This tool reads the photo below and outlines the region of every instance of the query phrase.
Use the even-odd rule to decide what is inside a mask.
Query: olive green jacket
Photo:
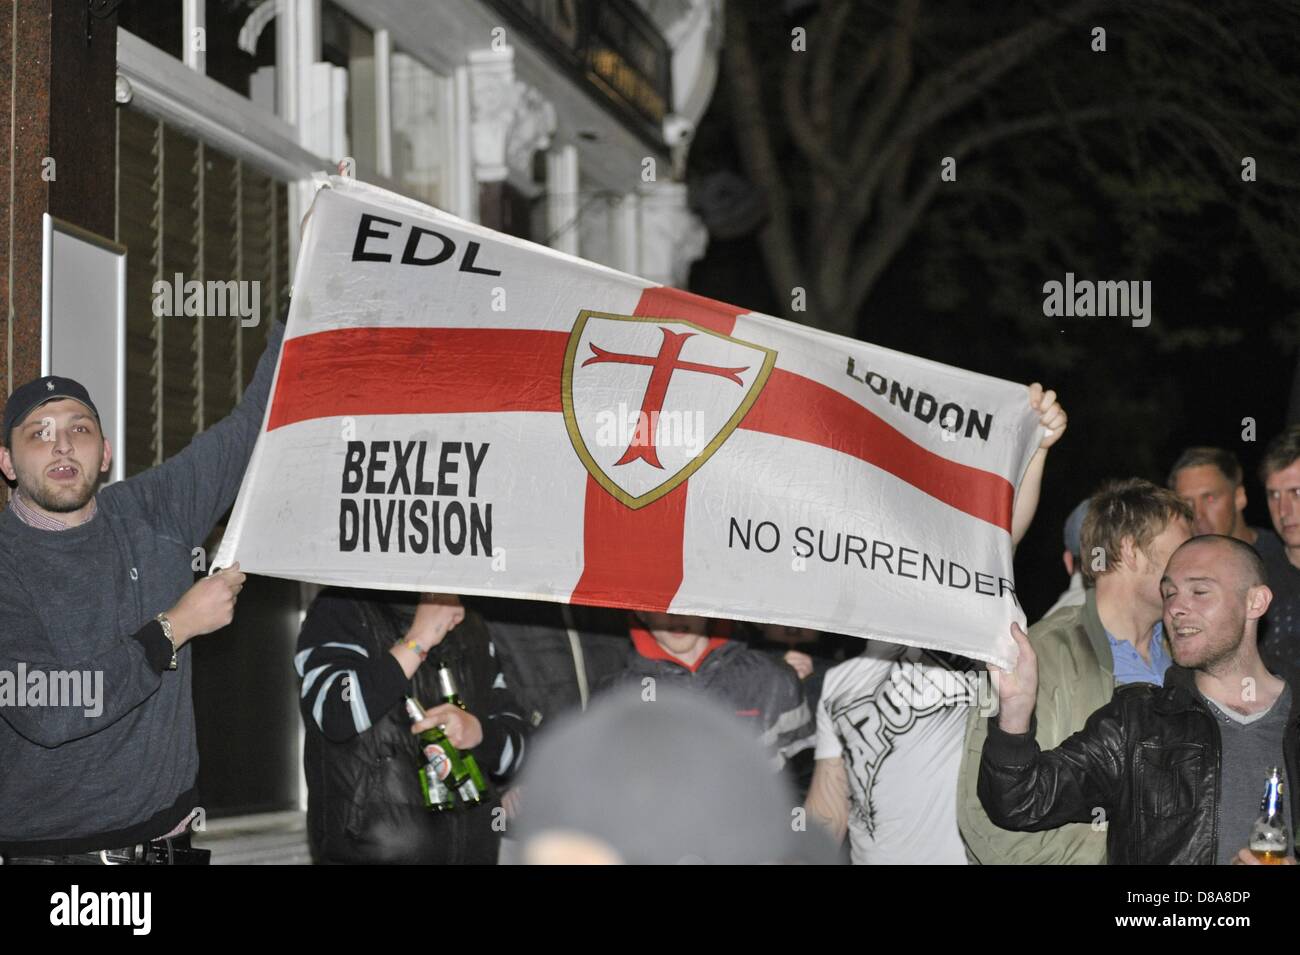
[[[1037,722],[1036,739],[1043,752],[1054,748],[1082,728],[1090,714],[1110,701],[1114,690],[1114,658],[1097,610],[1095,589],[1088,589],[1085,605],[1060,608],[1030,628],[1028,635],[1038,661]],[[1095,823],[1074,823],[1043,832],[1014,832],[999,828],[988,819],[977,795],[977,785],[990,708],[996,705],[996,694],[990,690],[992,703],[972,708],[967,725],[959,778],[958,807],[959,828],[972,862],[982,864],[1104,864],[1106,860],[1106,829],[1100,816]]]

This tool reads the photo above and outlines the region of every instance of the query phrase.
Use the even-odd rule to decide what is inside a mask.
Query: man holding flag
[[[12,505],[0,514],[0,767],[0,851],[6,863],[206,862],[207,852],[190,850],[187,825],[198,803],[190,639],[228,625],[245,578],[237,563],[194,584],[191,556],[234,500],[262,422],[284,327],[277,321],[251,383],[233,413],[195,438],[186,449],[156,467],[95,492],[101,476],[109,471],[112,451],[89,393],[74,380],[49,375],[15,389],[5,405],[0,467],[12,490]],[[14,697],[14,674],[18,683],[53,687],[57,681],[98,687],[94,701]]]

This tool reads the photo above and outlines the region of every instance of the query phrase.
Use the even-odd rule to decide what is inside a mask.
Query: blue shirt
[[[1132,643],[1117,639],[1109,631],[1105,631],[1112,651],[1115,682],[1117,686],[1132,683],[1144,682],[1162,686],[1167,669],[1172,665],[1172,660],[1165,648],[1163,629],[1163,621],[1158,621],[1153,630],[1149,647],[1150,665],[1145,661]]]

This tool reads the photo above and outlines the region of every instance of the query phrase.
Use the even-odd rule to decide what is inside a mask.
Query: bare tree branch
[[[816,122],[806,96],[809,54],[792,51],[789,57],[790,65],[781,85],[782,99],[786,124],[793,142],[812,167],[836,182],[845,181],[845,170],[829,140],[830,132],[829,125]]]
[[[904,206],[901,215],[894,221],[882,223],[880,229],[867,244],[861,258],[862,265],[855,269],[844,296],[845,306],[854,316],[865,300],[866,295],[906,240],[941,184],[938,172],[934,171]],[[970,153],[1006,139],[1059,126],[1067,119],[1066,115],[1051,113],[1010,120],[968,136],[950,149],[949,153],[958,163]],[[1088,122],[1114,118],[1114,107],[1096,107],[1075,111],[1067,116],[1074,122]]]
[[[868,83],[873,79],[882,64],[887,46],[887,37],[882,37],[873,42],[845,84],[843,101],[845,112],[851,114]]]
[[[811,105],[816,124],[825,136],[831,135],[831,118],[834,100],[833,82],[835,75],[836,58],[841,40],[853,10],[851,0],[833,0],[818,19],[817,29],[819,46],[817,50],[811,88]]]
[[[797,285],[801,264],[793,237],[787,191],[776,158],[764,112],[761,79],[749,42],[747,25],[737,3],[733,1],[726,4],[724,55],[727,62],[732,120],[746,173],[765,193],[769,213],[768,221],[760,233],[759,240],[769,272],[769,278],[786,314],[790,315],[790,290]]]
[[[824,242],[815,285],[828,297],[832,288],[841,287],[853,249],[854,237],[865,218],[874,195],[877,177],[866,183],[855,182],[849,194],[857,198],[858,202],[850,202],[847,214],[843,204],[837,201],[833,216],[821,219],[829,226],[822,234]],[[885,88],[876,104],[869,112],[857,138],[857,142],[873,142],[903,98],[912,76],[911,46],[920,0],[901,0],[902,5],[890,40]],[[893,158],[892,154],[883,159],[880,170]],[[833,307],[838,307],[833,296],[826,300]]]
[[[888,69],[885,86],[876,103],[869,111],[849,151],[848,165],[851,171],[859,165],[858,157],[871,151],[875,146],[881,132],[905,94],[912,77],[911,45],[920,0],[901,0],[902,6],[889,42]]]
[[[991,44],[978,48],[960,59],[949,68],[927,79],[918,89],[914,105],[919,105],[955,86],[966,88],[976,82],[986,87],[988,83],[973,79],[972,74],[989,77],[992,70],[994,78],[1009,68],[1020,64],[1035,51],[1087,16],[1107,6],[1106,0],[1081,0],[1065,11],[1049,14]]]
[[[854,270],[848,284],[842,307],[847,315],[856,318],[869,292],[878,280],[881,273],[911,235],[920,216],[929,204],[940,185],[939,176],[932,176],[922,185],[903,207],[900,215],[875,234],[865,247],[860,257],[861,264]]]
[[[918,134],[965,106],[984,93],[1008,72],[1017,67],[1083,17],[1104,7],[1104,0],[1084,0],[1060,15],[1052,15],[971,54],[934,80],[922,83],[903,111],[909,118],[896,133],[897,139],[906,139]],[[869,146],[855,142],[849,161],[850,170],[856,169],[870,158]]]
[[[1226,204],[1256,246],[1272,242],[1267,262],[1300,286],[1300,272],[1287,249],[1300,247],[1300,214],[1292,159],[1300,150],[1296,119],[1300,90],[1279,31],[1300,19],[1300,1],[1260,0],[1261,14],[1242,0],[1220,0],[1224,7],[1187,0],[1031,0],[1032,21],[1020,23],[1007,11],[992,11],[994,22],[921,11],[919,0],[821,0],[808,28],[816,49],[774,60],[776,34],[763,36],[768,51],[758,56],[747,20],[748,0],[729,0],[726,49],[737,141],[747,175],[767,196],[770,216],[758,239],[773,287],[785,304],[792,286],[807,287],[811,322],[853,334],[859,308],[932,209],[942,212],[940,236],[958,207],[977,246],[968,253],[1004,279],[1053,260],[1097,254],[1095,237],[1072,233],[1041,206],[1099,194],[1111,209],[1068,206],[1074,221],[1131,226],[1124,256],[1156,255],[1169,244],[1148,240],[1166,221]],[[936,166],[941,155],[962,162],[1001,143],[1055,131],[1047,150],[1021,150],[1009,158],[1018,182],[998,185],[980,169],[963,170],[961,188],[945,189]],[[1095,73],[1079,76],[1071,49],[1086,56],[1093,16],[1115,36],[1117,47]],[[1271,189],[1237,188],[1240,159],[1254,155]],[[774,64],[780,105],[776,118],[763,106]],[[1068,155],[1079,176],[1059,182],[1050,165]],[[1025,220],[1009,229],[1006,250],[988,247],[1018,212]],[[792,148],[799,156],[793,170],[782,168],[780,158]],[[1103,138],[1092,130],[1108,122]]]

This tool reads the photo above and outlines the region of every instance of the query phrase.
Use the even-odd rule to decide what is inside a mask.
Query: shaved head
[[[1267,585],[1267,572],[1262,559],[1253,547],[1234,537],[1215,534],[1206,534],[1191,538],[1174,551],[1169,563],[1180,552],[1190,548],[1215,548],[1218,552],[1215,559],[1234,579],[1241,593],[1254,586]],[[1226,572],[1223,580],[1228,581]]]
[[[1246,653],[1248,659],[1256,654],[1257,626],[1272,600],[1263,563],[1253,548],[1238,539],[1220,535],[1202,535],[1186,541],[1172,553],[1160,582],[1164,603],[1164,626],[1176,664],[1208,673],[1229,672]]]

